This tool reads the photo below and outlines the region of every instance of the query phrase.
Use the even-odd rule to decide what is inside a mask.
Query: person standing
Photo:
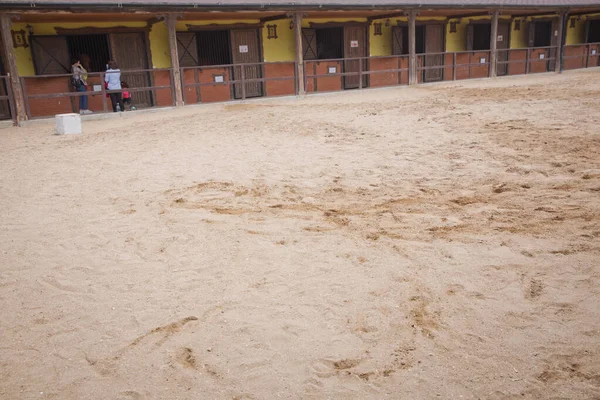
[[[108,68],[106,72],[105,79],[106,84],[108,90],[121,90],[121,72],[116,62],[111,60],[108,64]],[[117,112],[117,107],[119,107],[119,111],[124,111],[124,106],[122,101],[122,97],[121,93],[111,93],[109,94],[112,104],[113,112]]]
[[[80,60],[77,58],[72,58],[72,85],[77,92],[87,92],[87,80],[88,74],[85,68],[81,64]],[[88,95],[80,95],[79,98],[79,106],[80,114],[90,114],[91,112],[88,108]]]

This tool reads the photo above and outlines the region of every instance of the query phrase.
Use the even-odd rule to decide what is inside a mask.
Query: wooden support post
[[[305,82],[304,73],[304,61],[303,57],[304,53],[302,35],[302,26],[303,14],[297,11],[293,16],[293,20],[295,33],[296,53],[296,65],[297,89],[298,87],[297,94],[301,96],[306,94]]]
[[[566,37],[563,32],[565,28],[564,25],[567,16],[567,12],[563,9],[559,14],[559,19],[557,28],[558,34],[558,38],[556,51],[555,56],[555,72],[559,73],[562,71],[563,59],[563,48]]]
[[[489,77],[497,77],[497,62],[498,56],[497,50],[498,28],[499,11],[495,10],[492,14],[491,28],[490,47],[490,58]]]
[[[176,26],[177,14],[167,14],[165,21],[168,31],[168,37],[171,61],[173,70],[173,82],[175,90],[175,106],[181,106],[184,104],[183,99],[183,94],[181,80],[181,72],[180,68],[176,34]]]
[[[414,85],[418,83],[417,74],[416,44],[416,21],[417,11],[409,11],[408,15],[409,27],[408,31],[409,53],[409,85]]]
[[[18,123],[27,119],[25,99],[19,76],[13,44],[11,29],[11,16],[4,13],[0,15],[0,23],[1,39],[3,44],[5,65],[7,71],[10,76],[11,88],[13,92],[12,96],[14,103],[14,109],[17,115],[12,118]]]

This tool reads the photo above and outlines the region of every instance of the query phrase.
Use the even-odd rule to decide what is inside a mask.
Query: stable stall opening
[[[473,43],[472,50],[477,51],[488,50],[490,49],[491,29],[491,24],[473,24]]]
[[[344,31],[340,26],[335,28],[323,28],[315,30],[317,50],[317,59],[338,59],[344,57],[343,38]]]
[[[90,72],[98,72],[105,71],[108,62],[111,58],[108,35],[104,34],[94,34],[92,35],[70,35],[66,37],[69,50],[69,54],[71,58],[78,58],[86,70]]]
[[[406,26],[393,27],[392,44],[392,55],[409,55],[409,44],[408,27]],[[421,54],[425,53],[425,25],[417,25],[415,28],[415,48],[416,54]]]
[[[587,22],[589,23],[588,28],[587,43],[596,43],[600,42],[600,20],[591,20]]]
[[[198,60],[198,66],[224,65],[232,64],[230,32],[228,30],[222,30],[218,31],[202,31],[196,33],[196,37]]]
[[[551,46],[552,40],[552,27],[553,25],[551,21],[543,21],[541,22],[535,22],[535,29],[534,36],[533,47],[544,47]]]

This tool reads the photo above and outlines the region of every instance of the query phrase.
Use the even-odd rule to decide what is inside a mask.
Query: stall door
[[[393,26],[392,29],[392,55],[401,55],[405,54],[404,43],[404,31],[408,28],[399,26]]]
[[[440,24],[436,24],[434,25],[426,25],[425,32],[425,53],[426,51],[425,64],[426,67],[443,66],[443,61],[444,57],[443,54],[431,55],[426,55],[429,53],[442,53],[444,50],[443,39],[444,35],[443,30],[444,25]],[[425,81],[428,82],[443,80],[443,68],[436,68],[434,69],[427,69],[425,73]]]
[[[196,33],[194,32],[177,32],[176,34],[179,62],[180,67],[194,67],[199,65],[197,42]]]
[[[10,105],[8,100],[0,100],[0,120],[11,119]],[[2,79],[0,82],[0,96],[7,96],[8,94],[7,89],[6,80]],[[4,76],[6,73],[3,66],[2,57],[0,57],[0,75]],[[3,54],[2,42],[0,40],[0,54]]]
[[[232,60],[233,64],[260,63],[259,38],[259,31],[256,29],[240,29],[231,31]],[[245,79],[256,79],[262,77],[262,70],[260,65],[245,65],[243,67],[234,67],[234,80],[241,80],[242,68],[244,68]],[[249,82],[245,84],[245,97],[259,97],[263,95],[262,82]],[[242,84],[234,84],[234,94],[235,98],[242,98]]]
[[[30,42],[32,49],[32,53],[36,75],[67,74],[71,73],[71,67],[69,51],[66,36],[30,36]]]
[[[366,28],[363,26],[348,26],[344,28],[344,58],[349,58],[366,57]],[[362,70],[367,72],[367,65],[366,60],[353,60],[344,62],[344,73],[357,73],[357,75],[350,75],[344,76],[344,89],[350,89],[359,88],[360,84],[360,79],[358,73],[360,70],[360,64],[362,61]],[[362,86],[367,87],[367,75],[363,75],[363,81]]]
[[[127,82],[130,88],[141,87],[147,87],[152,85],[149,72],[126,72],[129,70],[139,70],[148,69],[148,56],[147,58],[145,35],[141,32],[135,32],[133,33],[110,33],[110,40],[112,57],[116,62],[121,70],[121,80]],[[133,104],[137,107],[150,107],[153,105],[151,91],[132,92]]]
[[[497,48],[498,49],[497,56],[497,75],[502,76],[507,75],[508,69],[508,64],[500,64],[500,62],[504,62],[508,61],[509,51],[501,51],[504,49],[508,49],[509,43],[510,23],[506,22],[499,22],[498,27]]]

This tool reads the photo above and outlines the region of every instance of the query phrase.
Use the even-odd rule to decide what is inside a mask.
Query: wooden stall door
[[[65,36],[31,36],[30,41],[35,69],[36,75],[67,74],[71,73],[71,65],[68,44]]]
[[[0,120],[11,119],[10,105],[8,100],[0,100]],[[0,82],[0,96],[7,96],[8,94],[7,89],[6,80],[2,79]],[[0,75],[5,75],[6,73],[4,68],[3,59],[2,55],[0,58]],[[3,45],[1,40],[0,42],[0,54],[4,55],[3,50]]]
[[[509,38],[510,30],[510,22],[499,22],[498,27],[497,48],[499,50],[497,54],[497,76],[502,76],[507,75],[508,71],[508,64],[500,64],[500,62],[504,62],[508,61],[509,53],[508,51],[501,51],[504,49],[508,49],[509,45],[510,37]]]
[[[316,29],[303,28],[302,31],[303,53],[303,60],[314,60],[318,58],[317,53]]]
[[[110,43],[112,56],[121,70],[121,80],[127,82],[130,88],[152,86],[149,72],[142,72],[128,73],[127,70],[133,70],[148,69],[148,57],[146,47],[145,34],[142,32],[135,32],[131,33],[110,33]],[[150,107],[153,105],[151,91],[132,92],[133,104],[137,107]]]
[[[395,55],[402,55],[404,54],[403,43],[403,35],[404,27],[397,26],[393,26],[395,27],[392,27],[392,54]]]
[[[434,24],[430,25],[426,25],[425,38],[426,41],[425,46],[426,57],[425,55],[425,67],[443,66],[443,54],[435,55],[427,55],[427,53],[440,53],[444,51],[444,30],[443,32],[444,25],[440,24]],[[443,79],[443,68],[437,68],[433,69],[427,69],[425,73],[425,82],[439,81]]]
[[[256,29],[238,29],[231,31],[231,36],[232,56],[233,64],[256,63],[260,63],[259,38],[259,31]],[[245,84],[245,93],[246,97],[259,97],[263,95],[263,87],[262,82],[250,82]],[[245,79],[256,79],[262,77],[262,69],[260,65],[244,66]],[[242,88],[241,84],[234,84],[234,94],[235,98],[242,98]],[[234,67],[234,80],[241,80],[241,72],[242,67]]]
[[[366,30],[364,26],[346,26],[344,29],[344,58],[366,57]],[[360,64],[362,61],[362,70],[367,71],[367,65],[366,60],[352,60],[344,62],[344,73],[355,73],[358,75],[352,75],[344,76],[344,89],[352,89],[359,88],[360,84],[360,78],[358,74],[360,70]],[[363,75],[362,87],[367,87],[367,75]]]
[[[198,53],[196,33],[194,32],[177,32],[176,35],[177,44],[179,61],[180,67],[194,67],[199,65],[198,59]]]

